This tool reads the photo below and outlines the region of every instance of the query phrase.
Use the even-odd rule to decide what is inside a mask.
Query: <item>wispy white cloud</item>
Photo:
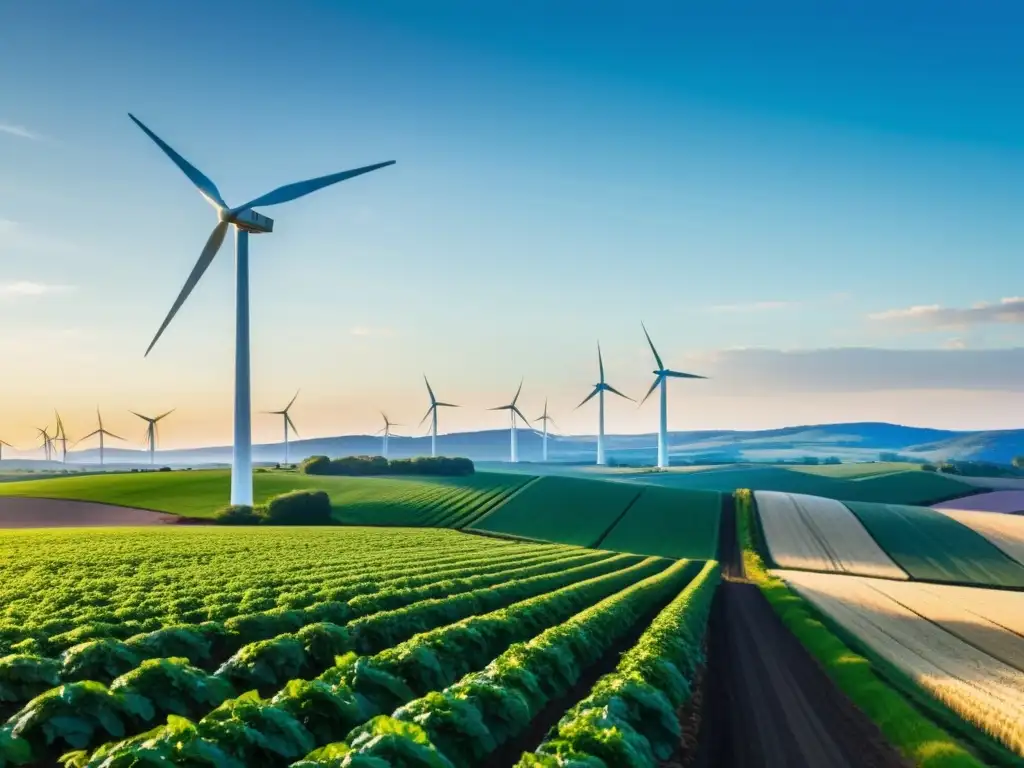
[[[392,336],[396,334],[392,329],[382,328],[373,328],[365,326],[357,326],[350,329],[350,334],[354,336],[366,337],[369,336]]]
[[[0,217],[0,246],[7,250],[14,251],[19,250],[37,253],[59,254],[82,253],[81,247],[76,243],[65,240],[46,231],[31,227],[16,221]]]
[[[6,134],[23,139],[34,140],[40,140],[42,136],[26,127],[18,124],[0,120],[0,133]]]
[[[15,282],[0,283],[0,297],[31,297],[47,295],[57,293],[64,293],[73,290],[73,286],[41,283],[32,281],[13,281]]]
[[[760,301],[756,302],[714,305],[709,307],[709,311],[715,312],[736,313],[743,313],[769,311],[787,308],[795,306],[797,302],[785,301]]]
[[[994,303],[986,302],[979,302],[970,307],[946,307],[937,304],[912,306],[906,308],[888,310],[868,315],[870,320],[884,322],[899,322],[918,327],[921,330],[955,330],[983,324],[1017,324],[1024,323],[1024,297],[1008,297]]]

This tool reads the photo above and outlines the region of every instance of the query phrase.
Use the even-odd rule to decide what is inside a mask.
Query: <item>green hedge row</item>
[[[459,457],[419,457],[411,459],[397,459],[389,460],[379,456],[352,456],[330,459],[322,454],[305,459],[299,466],[300,473],[315,475],[353,476],[398,475],[464,476],[474,474],[475,467],[471,459]]]

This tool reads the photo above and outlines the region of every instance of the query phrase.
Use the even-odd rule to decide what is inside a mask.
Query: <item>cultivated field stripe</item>
[[[953,519],[983,536],[1008,556],[1018,563],[1024,565],[1024,515],[1013,515],[996,512],[971,511],[941,507],[932,507],[939,512]]]
[[[779,574],[804,597],[889,663],[895,666],[940,701],[1020,755],[1024,757],[1024,674],[981,651],[933,623],[925,620],[864,583],[861,578],[793,571],[786,571]]]
[[[767,491],[754,491],[762,529],[772,560],[781,567],[806,570],[850,573],[896,579],[907,579],[908,575],[886,554],[853,513],[840,502],[820,497]]]
[[[478,524],[485,522],[487,518],[520,495],[527,491],[542,480],[542,476],[531,477],[531,478],[505,496],[496,501],[493,505],[485,509],[480,510],[479,513],[463,521],[459,527],[464,530],[470,530],[478,526]]]

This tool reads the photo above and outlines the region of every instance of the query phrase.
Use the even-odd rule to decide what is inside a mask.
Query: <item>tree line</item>
[[[420,457],[409,459],[386,459],[380,456],[349,456],[331,459],[323,455],[308,457],[298,467],[300,473],[311,475],[351,476],[402,475],[464,476],[474,474],[475,467],[471,459],[460,457]]]

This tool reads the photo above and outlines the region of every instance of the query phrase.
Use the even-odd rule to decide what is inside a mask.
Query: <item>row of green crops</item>
[[[479,672],[471,673],[444,690],[432,692],[396,709],[391,716],[379,716],[350,733],[347,740],[357,755],[392,761],[395,749],[431,749],[456,768],[486,765],[496,749],[524,732],[543,709],[569,692],[586,669],[596,663],[646,615],[662,606],[696,575],[693,562],[679,561],[668,568],[600,602],[526,642],[513,645]],[[322,758],[315,754],[307,756],[307,763],[317,764]],[[384,731],[388,739],[376,738]]]
[[[462,536],[454,532],[354,528],[324,529],[225,529],[184,527],[171,529],[90,531],[87,537],[76,531],[10,532],[0,544],[0,652],[57,652],[92,637],[125,637],[171,625],[199,623],[278,608],[292,608],[350,598],[352,594],[376,588],[371,582],[465,566],[472,567],[544,553],[556,554],[555,548]],[[40,643],[41,647],[12,647],[25,639]]]
[[[254,474],[254,501],[261,504],[273,496],[293,490],[324,490],[329,494],[338,520],[351,524],[417,525],[419,510],[445,505],[446,501],[467,491],[484,495],[495,489],[513,489],[528,478],[498,473],[479,473],[462,477],[331,477],[279,472],[267,472]],[[84,476],[67,476],[0,484],[0,495],[69,499],[113,504],[197,517],[211,517],[229,496],[230,474],[226,469],[183,472],[100,474]],[[469,510],[472,506],[472,497],[463,494],[461,503]]]
[[[366,648],[386,637],[407,636],[426,626],[436,626],[455,614],[477,609],[483,603],[496,604],[567,579],[582,578],[619,567],[638,558],[610,557],[608,553],[582,552],[490,573],[432,582],[423,586],[382,590],[356,597],[346,603],[334,602],[296,610],[281,610],[235,618],[223,624],[213,622],[143,635],[125,642],[110,639],[87,642],[67,650],[60,661],[18,654],[0,659],[0,699],[16,705],[56,684],[80,681],[107,682],[139,666],[146,658],[177,657],[207,668],[234,653],[216,673],[236,684],[274,686],[298,674],[317,674],[322,658],[308,653],[302,627],[328,621],[327,628],[347,622],[357,648]]]
[[[1024,566],[1016,562],[980,534],[955,520],[931,508],[889,504],[846,502],[846,506],[854,513],[871,535],[896,563],[915,579],[974,585],[1024,588]]]
[[[690,491],[652,487],[646,489],[605,537],[596,543],[600,548],[616,551],[632,552],[676,558],[710,559],[716,556],[722,499],[718,492]]]
[[[908,701],[881,677],[868,659],[855,653],[830,629],[813,607],[767,570],[759,552],[763,551],[757,526],[754,493],[745,489],[736,492],[737,536],[746,577],[755,583],[785,625],[817,660],[836,684],[879,728],[888,740],[915,765],[924,768],[981,768],[982,763]]]
[[[720,579],[718,564],[709,560],[701,572],[659,615],[631,650],[624,654],[615,672],[600,679],[587,697],[568,711],[534,754],[524,755],[517,765],[521,768],[555,767],[595,758],[610,766],[629,766],[633,768],[654,768],[675,753],[683,733],[677,712],[690,699],[693,680],[698,667],[704,660],[703,643],[713,596]]]
[[[226,702],[195,724],[172,717],[166,725],[133,738],[97,749],[91,756],[81,752],[72,758],[72,765],[128,764],[144,754],[161,756],[174,762],[198,751],[221,755],[223,765],[271,766],[299,758],[315,746],[341,739],[354,727],[415,698],[425,692],[443,686],[484,665],[512,643],[522,641],[573,616],[577,611],[646,577],[665,570],[668,561],[652,557],[638,563],[631,557],[616,558],[621,565],[634,564],[580,581],[566,573],[560,586],[553,578],[540,593],[488,613],[473,616],[417,635],[371,657],[347,655],[313,681],[292,680],[270,699],[261,699],[256,691]]]

